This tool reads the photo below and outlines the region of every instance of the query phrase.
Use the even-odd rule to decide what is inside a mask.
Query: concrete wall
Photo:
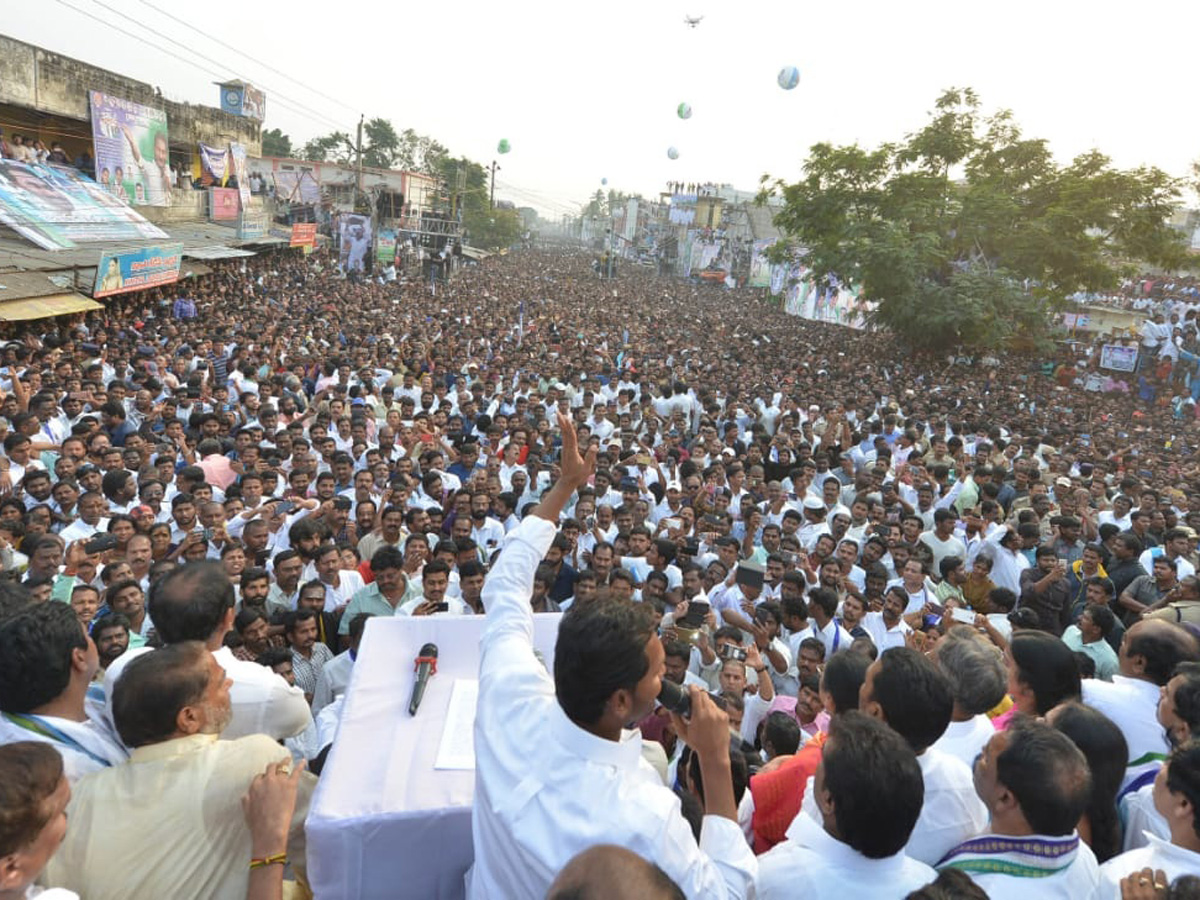
[[[249,156],[261,154],[260,122],[226,113],[215,107],[170,101],[160,96],[152,85],[40,48],[0,35],[0,103],[23,107],[43,113],[86,122],[90,119],[88,91],[99,90],[134,102],[167,110],[170,144],[192,147],[200,141],[217,146],[234,141],[246,144]],[[216,99],[216,86],[206,85]]]

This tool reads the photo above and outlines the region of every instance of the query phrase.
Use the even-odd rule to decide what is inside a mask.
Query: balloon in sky
[[[672,160],[678,159],[679,155],[679,151],[673,146],[668,148],[667,153],[668,158]]]
[[[678,117],[685,120],[690,118],[692,114],[692,108],[688,103],[684,102],[678,105],[677,112]]]
[[[781,69],[777,77],[777,81],[780,87],[786,90],[792,90],[798,85],[800,78],[800,74],[798,68],[794,66],[787,66]]]
[[[603,185],[607,185],[608,181],[606,177],[601,179],[601,184]]]
[[[510,142],[506,139],[501,139],[498,143],[497,148],[497,152],[501,154],[505,154],[509,152],[511,148]]]

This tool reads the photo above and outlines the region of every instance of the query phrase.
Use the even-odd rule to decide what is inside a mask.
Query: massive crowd
[[[303,896],[302,821],[339,722],[360,639],[372,616],[484,615],[471,897],[1189,897],[1200,882],[1200,581],[1200,431],[1170,400],[1194,369],[1194,334],[1179,335],[1181,353],[1145,370],[1157,393],[1085,392],[1095,349],[1064,345],[1053,358],[1002,356],[979,361],[915,355],[889,337],[787,317],[759,295],[627,271],[612,281],[595,278],[587,254],[523,252],[492,260],[436,287],[341,278],[329,256],[280,253],[227,263],[180,285],[116,298],[103,313],[13,330],[0,354],[0,896],[105,898]],[[552,679],[530,647],[530,612],[562,612]]]

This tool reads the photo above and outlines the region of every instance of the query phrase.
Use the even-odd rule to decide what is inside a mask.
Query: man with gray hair
[[[1006,693],[1007,673],[999,650],[979,633],[966,626],[955,626],[936,645],[934,656],[939,667],[949,679],[954,701],[951,723],[933,747],[954,756],[971,766],[994,732],[994,728],[986,713],[1002,701]]]

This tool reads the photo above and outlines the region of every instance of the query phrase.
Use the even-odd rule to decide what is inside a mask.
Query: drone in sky
[[[693,29],[704,19],[703,15],[695,17],[685,14],[684,23]]]

